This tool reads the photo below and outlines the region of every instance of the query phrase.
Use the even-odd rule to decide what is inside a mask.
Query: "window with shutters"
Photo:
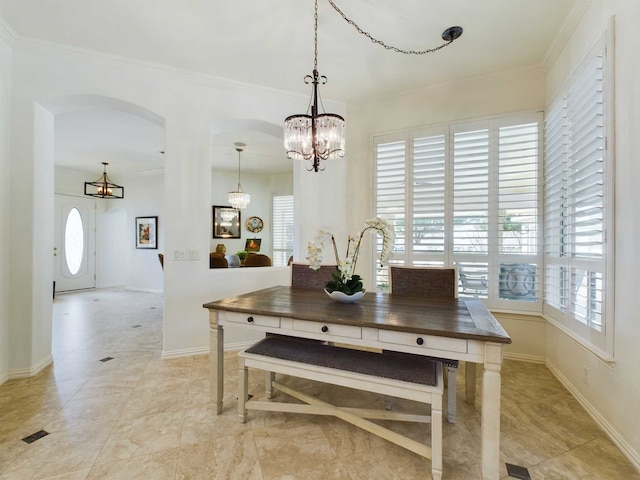
[[[459,272],[459,295],[481,298],[491,307],[512,310],[541,311],[541,234],[539,208],[541,193],[539,189],[542,115],[534,113],[374,137],[376,160],[376,214],[388,219],[394,227],[396,234],[395,252],[390,263],[410,265],[457,265]],[[387,270],[377,268],[377,287],[383,291],[388,288]]]
[[[612,323],[612,315],[606,313],[611,310],[613,271],[607,270],[612,264],[612,174],[613,156],[608,144],[608,110],[613,104],[608,98],[608,78],[610,67],[606,58],[606,35],[595,46],[568,80],[548,109],[545,121],[544,206],[545,210],[544,241],[545,268],[544,314],[585,344],[610,357],[613,352],[612,335],[607,335],[607,323]]]
[[[293,195],[288,195],[284,196],[273,196],[273,216],[272,235],[273,255],[272,262],[273,266],[286,266],[289,258],[293,255],[293,245],[294,225],[293,221],[294,213],[294,202]]]

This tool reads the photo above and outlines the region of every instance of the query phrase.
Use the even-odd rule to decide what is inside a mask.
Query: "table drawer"
[[[280,318],[278,317],[264,316],[252,314],[220,311],[219,316],[220,321],[247,325],[251,326],[251,325],[275,328],[280,328]]]
[[[361,338],[362,334],[361,327],[318,322],[314,322],[301,320],[293,320],[293,329],[304,332],[315,333],[332,337],[355,338]]]
[[[446,337],[425,335],[387,330],[379,330],[378,335],[379,342],[384,342],[415,347],[450,351],[463,353],[467,353],[467,341],[463,339],[458,339]]]

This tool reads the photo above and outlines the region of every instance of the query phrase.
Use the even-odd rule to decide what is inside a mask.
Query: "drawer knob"
[[[250,315],[247,319],[247,322],[252,323],[254,320],[255,319],[251,316]]]
[[[322,326],[321,331],[324,333],[328,332],[329,328],[326,326]]]
[[[416,341],[417,344],[419,345],[423,345],[424,343],[424,342],[423,338],[419,337],[418,337]]]

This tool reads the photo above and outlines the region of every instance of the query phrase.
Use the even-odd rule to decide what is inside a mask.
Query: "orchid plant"
[[[364,229],[352,236],[348,235],[346,253],[343,261],[340,260],[335,239],[332,233],[326,228],[319,230],[315,237],[307,246],[307,259],[310,264],[310,268],[316,270],[320,268],[323,250],[331,243],[334,253],[338,271],[332,274],[333,280],[326,284],[326,288],[329,292],[340,291],[348,295],[364,290],[360,276],[354,273],[364,233],[369,230],[375,230],[383,236],[382,249],[380,256],[380,263],[383,267],[388,261],[393,251],[394,239],[393,229],[388,220],[377,217],[374,219],[366,220]]]

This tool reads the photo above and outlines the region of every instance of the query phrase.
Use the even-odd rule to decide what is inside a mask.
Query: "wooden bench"
[[[422,356],[388,351],[381,353],[345,348],[289,337],[271,336],[238,353],[239,379],[238,412],[241,423],[246,422],[248,410],[278,411],[322,415],[333,415],[378,436],[431,460],[433,479],[442,479],[442,407],[443,381],[442,364]],[[280,383],[273,381],[271,372],[407,399],[431,405],[431,415],[423,415],[382,410],[334,406],[315,397],[292,389]],[[267,398],[271,398],[271,388],[277,389],[307,404],[262,401],[248,398],[248,367],[266,371],[267,389]],[[392,431],[366,419],[411,421],[431,424],[431,447]]]

